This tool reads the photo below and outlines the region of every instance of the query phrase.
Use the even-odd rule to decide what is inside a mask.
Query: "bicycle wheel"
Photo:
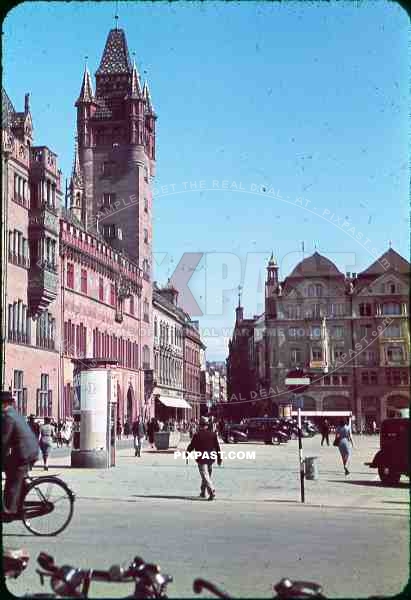
[[[51,536],[56,535],[64,530],[71,520],[73,514],[74,504],[74,495],[65,483],[56,478],[50,477],[39,477],[30,483],[26,489],[22,504],[22,520],[26,528],[31,532],[39,536]]]

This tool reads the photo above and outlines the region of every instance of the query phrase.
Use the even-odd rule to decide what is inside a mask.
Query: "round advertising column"
[[[74,377],[74,401],[73,412],[76,416],[79,432],[79,447],[71,451],[71,466],[86,468],[108,468],[108,462],[108,412],[108,392],[109,371],[102,368],[98,369],[83,370],[76,373]]]

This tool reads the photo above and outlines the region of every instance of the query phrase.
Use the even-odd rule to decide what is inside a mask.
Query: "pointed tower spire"
[[[80,102],[94,102],[94,95],[91,78],[90,73],[86,63],[85,67],[81,89],[79,97],[76,104]]]
[[[271,256],[269,261],[268,266],[271,267],[277,266],[277,262],[275,257],[274,256],[273,252],[272,250]]]
[[[131,90],[130,97],[133,98],[140,98],[143,96],[143,92],[141,86],[139,75],[136,65],[135,60],[133,60],[133,64],[131,78]]]
[[[130,58],[125,34],[123,29],[111,29],[108,35],[99,68],[96,72],[96,75],[125,74],[131,74],[132,66]]]
[[[75,148],[73,164],[72,174],[71,178],[76,180],[80,185],[84,182],[82,177],[79,157],[78,146],[78,139],[76,136],[75,141]]]
[[[71,175],[69,187],[70,205],[70,212],[80,221],[84,219],[84,182],[80,165],[77,136],[75,139],[75,148],[72,173]]]
[[[276,298],[279,293],[278,270],[278,265],[275,257],[273,251],[272,252],[267,267],[267,278],[265,284],[265,309],[266,317],[271,318],[276,318],[277,313],[276,302]]]
[[[143,91],[143,97],[146,102],[147,108],[150,112],[154,113],[149,87],[147,81],[144,82]]]
[[[240,324],[244,317],[243,308],[241,305],[241,295],[242,287],[240,284],[238,287],[238,305],[236,309],[236,324]]]

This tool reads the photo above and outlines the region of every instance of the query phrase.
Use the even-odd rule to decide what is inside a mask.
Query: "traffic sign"
[[[306,391],[311,382],[311,377],[301,369],[295,369],[288,372],[285,380],[285,384],[291,392],[294,391],[300,393],[302,393]]]
[[[304,400],[304,396],[300,395],[295,395],[295,397],[293,403],[293,408],[295,405],[295,408],[303,410]]]
[[[288,378],[288,376],[285,380],[285,385],[290,386],[308,386],[311,382],[310,378],[306,377],[296,378]]]

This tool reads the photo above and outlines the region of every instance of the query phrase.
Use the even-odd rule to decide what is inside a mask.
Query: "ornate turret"
[[[135,61],[134,60],[133,65],[131,77],[131,89],[129,97],[133,99],[139,99],[143,97],[143,89],[142,91],[140,80]]]
[[[236,324],[240,324],[242,320],[243,322],[244,317],[244,313],[243,308],[241,305],[241,286],[239,286],[238,289],[238,305],[236,309]]]
[[[89,147],[92,145],[92,136],[90,124],[89,122],[91,117],[93,117],[96,109],[96,104],[90,73],[86,65],[85,67],[80,94],[75,104],[77,112],[78,141],[80,148]]]
[[[76,107],[81,103],[89,103],[94,102],[94,95],[90,73],[86,65],[84,73],[80,94],[75,105]]]
[[[149,87],[147,81],[145,81],[143,89],[143,95],[145,106],[146,111],[145,118],[146,140],[146,151],[150,159],[154,161],[155,159],[155,127],[156,115],[153,108]]]
[[[130,88],[126,98],[128,106],[128,112],[130,120],[129,125],[129,139],[131,144],[143,145],[144,141],[144,99],[143,90],[141,85],[138,71],[134,60],[133,64],[131,76]]]
[[[77,219],[85,224],[84,187],[84,181],[80,165],[77,139],[76,137],[75,146],[75,150],[72,173],[69,186],[70,198],[70,211]]]
[[[143,91],[143,96],[145,101],[146,107],[147,112],[152,113],[154,116],[155,114],[153,107],[151,96],[148,83],[147,81],[144,82]]]
[[[268,318],[276,318],[277,311],[276,308],[276,297],[279,291],[278,274],[278,264],[272,252],[267,268],[267,277],[265,285],[265,313]]]

